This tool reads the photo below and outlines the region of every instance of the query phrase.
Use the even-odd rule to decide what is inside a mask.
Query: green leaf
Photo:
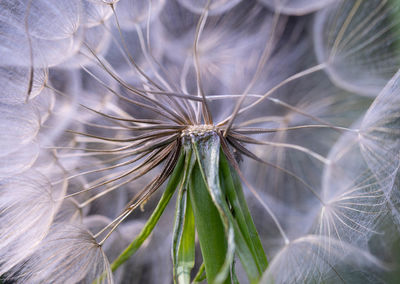
[[[244,196],[240,180],[237,174],[229,164],[223,152],[221,150],[220,159],[220,175],[221,185],[224,190],[225,191],[235,216],[234,217],[238,224],[240,230],[256,262],[259,274],[259,278],[266,269],[268,265],[267,259],[257,231],[253,221]]]
[[[194,266],[195,262],[195,223],[194,216],[190,200],[186,190],[187,199],[186,200],[187,204],[185,218],[184,229],[179,250],[178,267],[177,272],[178,284],[190,284],[190,273]]]
[[[225,195],[221,190],[218,171],[220,143],[219,136],[215,133],[208,136],[192,137],[192,146],[197,159],[197,163],[194,168],[191,177],[191,181],[190,193],[195,215],[196,225],[206,271],[207,279],[209,283],[230,283],[230,268],[232,264],[235,250],[234,230],[231,221],[229,217],[230,211],[225,199]]]
[[[199,241],[206,272],[208,283],[230,283],[229,270],[225,269],[225,262],[228,254],[227,250],[228,246],[223,223],[222,223],[219,212],[215,206],[209,194],[200,171],[199,165],[196,164],[191,175],[189,187],[190,199],[192,203],[195,220],[196,229],[198,234]],[[221,272],[224,275],[221,277]]]
[[[192,283],[199,282],[200,282],[206,279],[205,268],[204,262],[203,262],[200,267],[192,282]]]
[[[250,283],[257,283],[266,267],[266,258],[263,249],[246,204],[241,188],[240,183],[239,186],[241,195],[239,195],[233,181],[230,168],[225,156],[221,152],[220,175],[221,186],[225,193],[231,207],[231,214],[228,216],[231,218],[235,233],[235,240],[238,255],[249,279]],[[261,258],[263,254],[265,258]],[[261,256],[259,260],[259,255]]]
[[[258,283],[259,280],[267,266],[267,260],[260,240],[249,211],[241,188],[240,181],[237,176],[231,173],[231,169],[223,153],[220,153],[220,138],[216,133],[208,137],[204,137],[192,139],[192,145],[198,161],[200,171],[212,201],[217,209],[224,227],[225,235],[228,240],[227,254],[224,265],[225,270],[228,266],[232,266],[233,256],[235,249],[247,274],[250,283]],[[207,261],[205,263],[207,272]],[[224,271],[221,267],[221,272]]]
[[[240,284],[237,278],[235,270],[235,262],[234,260],[232,267],[232,273],[231,271],[232,275],[232,283],[235,284]]]
[[[186,153],[184,174],[183,181],[181,184],[177,201],[175,217],[175,222],[173,235],[172,256],[173,261],[174,283],[185,284],[190,284],[190,273],[195,263],[195,228],[194,217],[190,201],[187,190],[188,186],[188,180],[187,178],[193,168],[193,164],[191,164],[191,150],[189,149]]]
[[[182,151],[174,170],[170,177],[166,188],[157,206],[143,228],[137,237],[133,241],[114,261],[111,265],[112,272],[114,271],[132,256],[141,246],[151,233],[161,216],[173,195],[178,185],[182,179],[182,172],[184,165],[184,160],[185,155],[183,151]]]

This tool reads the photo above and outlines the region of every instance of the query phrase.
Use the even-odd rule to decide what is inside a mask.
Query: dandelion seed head
[[[399,74],[397,2],[393,1],[204,0],[122,0],[24,1],[0,1],[0,137],[0,276],[18,283],[91,283],[97,280],[106,283],[140,282],[157,283],[173,281],[169,255],[174,213],[168,206],[156,231],[143,242],[140,251],[113,273],[109,262],[116,260],[134,238],[147,230],[146,224],[183,154],[193,167],[182,171],[182,175],[190,175],[196,162],[216,206],[232,201],[223,192],[212,191],[224,182],[220,165],[222,157],[227,158],[234,182],[241,184],[269,263],[267,270],[259,269],[260,283],[347,282],[355,280],[375,281],[385,265],[373,255],[381,242],[391,246],[398,238],[399,210]],[[186,181],[177,184],[178,195],[189,189]],[[227,203],[227,215],[239,218],[231,203]],[[391,249],[376,254],[390,260]],[[231,233],[227,241],[237,240]]]

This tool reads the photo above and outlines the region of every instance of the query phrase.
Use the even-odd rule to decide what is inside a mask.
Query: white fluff
[[[349,244],[326,237],[315,235],[307,235],[293,241],[282,249],[270,263],[268,268],[265,272],[260,283],[266,284],[295,283],[353,283],[362,279],[369,280],[374,284],[374,271],[384,270],[384,264],[367,251],[361,250]]]
[[[31,254],[36,250],[39,244],[47,234],[53,219],[55,212],[55,203],[52,198],[52,187],[48,180],[41,174],[33,170],[23,174],[8,178],[0,181],[0,262],[0,274],[4,274]]]
[[[327,70],[330,77],[337,85],[349,91],[368,96],[376,96],[386,83],[396,72],[400,65],[400,59],[397,48],[400,38],[397,29],[399,22],[398,14],[400,7],[396,1],[376,0],[361,1],[357,0],[340,0],[318,12],[314,24],[314,42],[316,54],[320,62],[327,62],[329,66]]]
[[[91,283],[98,278],[100,283],[113,283],[112,277],[108,261],[102,249],[96,242],[92,235],[86,230],[80,227],[68,224],[61,223],[53,226],[48,236],[40,245],[35,254],[31,255],[22,265],[14,269],[15,275],[11,278],[15,279],[17,283],[75,283],[79,282],[84,283]],[[104,271],[104,277],[100,277]]]

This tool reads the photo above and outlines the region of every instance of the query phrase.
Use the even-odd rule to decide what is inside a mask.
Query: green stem
[[[114,271],[131,257],[141,246],[145,240],[146,240],[153,230],[169,202],[182,178],[182,172],[184,165],[184,159],[185,155],[183,152],[180,156],[173,172],[170,178],[166,188],[157,206],[143,228],[137,237],[133,241],[114,261],[111,265],[112,272]]]

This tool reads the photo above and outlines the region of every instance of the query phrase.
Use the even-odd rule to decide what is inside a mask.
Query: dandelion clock
[[[396,283],[400,255],[399,132],[399,3],[395,0],[340,1],[262,0],[72,0],[3,0],[0,6],[0,283],[211,283]]]

